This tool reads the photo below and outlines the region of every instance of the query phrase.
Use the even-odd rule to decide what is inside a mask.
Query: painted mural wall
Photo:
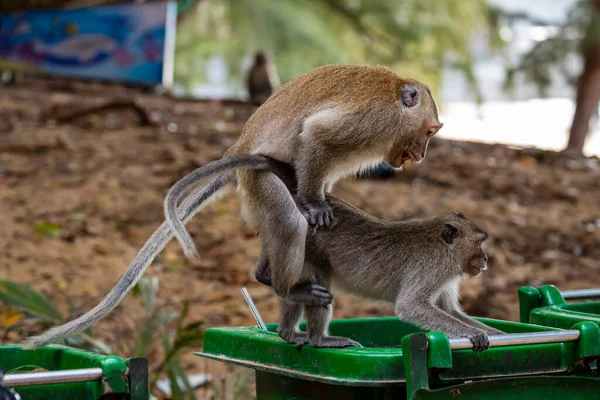
[[[172,85],[177,5],[175,1],[154,1],[140,4],[128,3],[72,9],[0,14],[0,69],[12,69],[70,76],[153,84]]]

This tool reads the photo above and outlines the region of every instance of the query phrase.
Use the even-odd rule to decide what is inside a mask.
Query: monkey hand
[[[489,346],[489,340],[488,335],[485,331],[481,330],[477,330],[476,332],[470,334],[464,335],[469,339],[473,345],[473,352],[481,352],[487,350]]]
[[[333,212],[331,206],[325,202],[321,203],[314,203],[302,204],[306,210],[304,214],[310,224],[314,226],[325,227],[329,226],[333,221]]]

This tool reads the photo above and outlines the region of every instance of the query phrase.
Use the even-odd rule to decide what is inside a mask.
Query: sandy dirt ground
[[[220,157],[236,139],[253,108],[239,103],[175,100],[130,89],[84,84],[52,84],[42,80],[0,89],[0,278],[25,282],[46,294],[65,315],[74,315],[91,308],[110,289],[149,236],[163,221],[162,201],[170,185],[190,171]],[[484,246],[490,257],[490,268],[482,277],[469,280],[462,285],[462,304],[471,315],[518,320],[517,287],[524,285],[556,284],[563,289],[599,287],[600,279],[600,166],[597,159],[569,160],[552,153],[494,145],[446,141],[434,138],[425,161],[388,180],[348,179],[338,184],[333,193],[383,219],[433,216],[457,209],[483,226],[491,236]],[[186,260],[176,242],[171,242],[148,270],[147,275],[159,277],[161,302],[179,307],[185,299],[190,302],[189,320],[205,320],[205,327],[255,324],[243,300],[240,287],[247,286],[266,322],[277,320],[277,300],[270,290],[256,282],[252,272],[259,253],[258,238],[241,220],[238,199],[232,195],[202,211],[188,224],[201,256],[195,260]],[[119,307],[92,329],[93,335],[108,344],[117,355],[130,356],[141,326],[140,299],[128,296]],[[391,315],[391,307],[336,292],[335,318]],[[114,109],[101,110],[72,119],[68,114],[117,99],[134,99],[143,109],[145,116],[121,100]],[[191,372],[220,370],[218,365],[186,355],[184,366]],[[28,332],[0,329],[2,343],[14,342]],[[42,228],[50,223],[60,228],[51,236]]]

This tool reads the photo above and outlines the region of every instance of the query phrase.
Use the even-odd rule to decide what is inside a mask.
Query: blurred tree
[[[571,153],[582,154],[586,136],[589,130],[589,126],[591,118],[598,113],[598,106],[600,99],[600,0],[592,0],[592,8],[586,32],[581,44],[581,51],[584,62],[583,71],[578,81],[576,103],[576,109],[571,127],[569,141],[566,150]]]
[[[462,70],[473,89],[477,88],[472,68],[472,55],[470,49],[470,37],[477,29],[486,27],[489,15],[485,0],[403,0],[317,0],[311,1],[289,0],[202,0],[181,24],[178,34],[175,71],[176,81],[188,88],[203,81],[207,60],[214,56],[222,57],[228,64],[234,82],[241,85],[242,75],[240,70],[243,60],[256,50],[267,50],[274,54],[281,79],[285,82],[319,65],[334,63],[353,63],[386,64],[401,74],[425,81],[434,89],[438,89],[443,68],[452,67]]]
[[[577,87],[576,108],[570,132],[569,142],[565,151],[577,155],[582,155],[585,139],[589,129],[591,118],[597,114],[600,97],[600,0],[579,0],[572,8],[565,22],[556,29],[554,33],[544,40],[537,42],[535,46],[521,58],[517,65],[508,68],[506,86],[510,89],[514,84],[516,75],[523,74],[527,80],[535,83],[541,96],[545,95],[552,82],[552,69],[558,69],[567,80]],[[552,22],[535,20],[525,14],[511,14],[503,13],[499,10],[495,10],[494,14],[499,18],[506,18],[510,23],[522,19],[527,20],[539,26],[553,26]],[[583,61],[583,68],[580,74],[573,76],[568,68],[569,56],[579,54]]]

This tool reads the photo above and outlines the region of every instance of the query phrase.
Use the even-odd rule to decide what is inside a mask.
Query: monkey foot
[[[301,349],[302,347],[303,346],[309,344],[309,341],[307,336],[305,332],[301,332],[285,333],[279,332],[279,336],[288,343],[291,344],[295,344],[297,349]]]
[[[295,286],[285,297],[288,300],[308,306],[326,306],[331,304],[333,300],[333,296],[329,293],[325,287],[310,283],[300,284]]]
[[[309,223],[313,226],[326,227],[330,225],[333,221],[333,212],[331,207],[328,204],[325,203],[321,204],[305,204],[306,211],[305,215]]]
[[[487,350],[489,346],[489,341],[488,334],[484,332],[481,333],[469,335],[466,336],[471,342],[473,344],[473,348],[472,348],[474,352],[481,352]]]
[[[357,342],[345,337],[330,336],[328,337],[319,338],[318,341],[312,341],[308,343],[313,347],[318,348],[334,348],[357,347],[364,347],[359,343]]]

